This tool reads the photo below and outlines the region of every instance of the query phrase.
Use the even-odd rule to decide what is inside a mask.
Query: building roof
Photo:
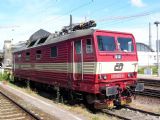
[[[137,47],[137,51],[140,52],[156,52],[154,50],[147,45],[143,43],[138,42],[136,43]]]

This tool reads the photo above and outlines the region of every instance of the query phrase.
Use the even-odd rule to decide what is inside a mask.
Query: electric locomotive
[[[64,27],[61,32],[51,33],[53,34],[47,34],[47,36],[42,36],[38,38],[30,40],[24,45],[13,52],[13,74],[16,79],[23,79],[36,82],[41,83],[48,85],[54,86],[64,93],[64,90],[69,91],[69,94],[73,94],[73,93],[81,95],[83,99],[85,99],[88,104],[93,105],[96,109],[108,108],[112,108],[119,105],[125,105],[131,102],[135,91],[143,91],[143,84],[137,84],[137,76],[138,60],[136,48],[136,43],[133,35],[129,33],[111,31],[91,29],[91,27],[97,26],[95,22],[92,20],[82,24],[77,24],[69,26]]]

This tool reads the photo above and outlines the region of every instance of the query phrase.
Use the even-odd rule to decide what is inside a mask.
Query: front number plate
[[[117,74],[111,74],[111,79],[122,78],[126,77],[125,76],[124,74],[119,73]]]

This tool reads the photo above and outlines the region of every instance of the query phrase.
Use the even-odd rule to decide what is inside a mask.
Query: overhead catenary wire
[[[113,24],[122,23],[122,22],[134,20],[139,18],[148,16],[156,13],[158,11],[156,10],[151,10],[153,11],[148,11],[141,13],[131,15],[125,16],[112,16],[101,19],[98,19],[95,21],[102,25],[107,24],[111,24],[109,25]]]
[[[153,14],[152,11],[151,12],[147,12],[136,14],[125,16],[111,16],[104,18],[102,18],[95,20],[97,23],[101,25],[102,24],[105,22],[109,22],[107,23],[104,24],[112,24],[113,22],[117,24],[118,23],[122,21],[125,22],[127,20],[131,20],[138,19],[138,18],[147,16]],[[63,14],[62,16],[58,16],[50,19],[44,22],[43,21],[41,25],[44,24],[48,23],[48,22],[53,20],[55,22],[64,17],[65,17],[65,16],[77,11],[78,10],[82,10],[80,9],[89,5],[95,1],[93,0],[92,0],[88,2],[80,5],[79,6],[72,9],[64,13]],[[126,5],[121,6],[118,10],[118,12],[123,10],[125,8],[129,6],[125,4]],[[113,1],[109,6],[110,7],[114,5],[115,5]],[[91,12],[93,13],[92,15],[96,13],[97,12],[99,11],[97,9],[95,12]],[[86,15],[85,18],[87,17]]]
[[[106,6],[106,5],[99,9],[94,10],[94,12],[92,12],[92,16],[96,13],[102,11],[107,8],[108,9],[112,8],[113,7],[114,7],[117,2],[118,1],[115,1],[110,4]],[[123,9],[128,7],[128,5],[124,4],[121,5],[123,6],[120,6],[117,8],[119,13],[121,11],[123,10],[125,10]],[[105,11],[105,13],[109,13],[110,14],[109,12],[111,11]],[[116,12],[116,10],[113,11]],[[128,4],[128,3],[127,2],[127,4]]]
[[[117,20],[122,20],[126,19],[135,18],[141,17],[153,14],[153,12],[147,12],[143,13],[137,14],[126,16],[111,16],[106,18],[100,19],[97,21],[100,22],[112,21]]]
[[[80,5],[80,6],[74,8],[66,12],[61,16],[58,16],[50,19],[46,21],[41,23],[41,25],[44,24],[48,23],[48,22],[53,20],[55,22],[64,17],[68,14],[68,15],[78,10],[79,10],[84,7],[89,5],[95,1],[93,0],[92,0],[88,2]],[[109,5],[110,8],[112,6],[115,5],[115,1],[113,2],[110,4]],[[95,12],[94,11],[92,15],[96,13],[97,12],[99,11],[97,9]],[[122,7],[123,8],[125,8],[126,5]],[[123,10],[121,8],[118,10]],[[112,19],[110,18],[109,18],[110,20]],[[115,19],[114,17],[113,20]],[[105,21],[104,19],[103,21]],[[102,10],[102,9],[101,8],[101,10]],[[85,17],[86,19],[86,16]],[[119,18],[118,17],[118,19],[119,19]]]
[[[93,11],[91,16],[95,15],[94,14],[103,10],[106,9],[107,6],[107,9],[113,7],[115,5],[116,1],[115,1],[111,3],[106,6],[106,4],[103,4],[105,5],[100,7],[100,8],[94,10],[94,13]]]
[[[91,0],[93,1],[90,1],[86,3],[79,5],[79,6],[72,9],[64,13],[63,14],[62,16],[58,16],[53,18],[49,20],[44,22],[44,23],[41,24],[46,24],[46,22],[48,23],[50,21],[54,20],[54,22],[55,22],[64,17],[65,17],[65,16],[77,11],[77,10],[81,10],[80,9],[89,5],[93,3],[95,1]]]
[[[6,29],[15,28],[19,28],[21,26],[15,25],[9,25],[5,26],[0,26],[0,29]]]
[[[77,10],[81,10],[80,9],[89,5],[93,3],[94,1],[95,0],[91,0],[91,1],[83,4],[77,7],[72,9],[69,11],[68,11],[61,16],[56,17],[49,20],[47,22],[54,20],[54,22],[55,22],[60,19],[64,17],[65,17],[65,16],[77,11]],[[109,7],[106,8],[109,8],[115,5],[116,2],[115,1],[113,2],[110,4],[109,3]],[[94,11],[92,15],[96,13],[97,11],[98,13],[98,8],[95,12]],[[125,8],[126,5],[122,7],[123,8]],[[118,9],[123,10],[121,8]],[[103,9],[102,7],[101,10]],[[45,22],[44,25],[46,22],[45,20]],[[104,6],[104,8],[105,8],[105,7]],[[86,19],[86,16],[85,17]]]
[[[115,22],[118,23],[122,22],[129,21],[143,17],[144,17],[154,14],[159,11],[159,7],[157,7],[153,10],[152,10],[140,13],[130,15],[126,16],[110,16],[108,17],[95,20],[98,24],[104,24],[101,22],[109,22],[107,24]],[[118,9],[118,12],[123,10],[129,6],[130,5],[126,5],[126,4],[122,6]],[[98,8],[92,15],[96,13],[97,12],[99,12]],[[113,5],[111,4],[110,4],[109,8]],[[128,1],[127,4],[129,3]],[[103,10],[102,8],[101,10]],[[107,12],[109,12],[108,10]],[[115,10],[114,11],[115,13]]]

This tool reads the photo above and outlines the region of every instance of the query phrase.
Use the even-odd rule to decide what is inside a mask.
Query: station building
[[[139,67],[148,66],[153,66],[157,65],[157,52],[155,51],[147,45],[146,44],[137,42],[136,44],[137,46],[138,59],[138,63]]]

